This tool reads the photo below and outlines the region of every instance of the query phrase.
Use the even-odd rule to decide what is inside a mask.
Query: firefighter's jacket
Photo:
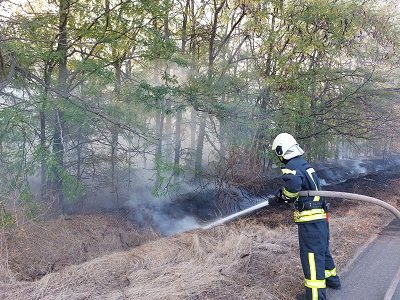
[[[308,162],[304,160],[301,156],[297,156],[286,162],[285,167],[281,169],[283,174],[284,186],[282,192],[283,197],[284,197],[294,204],[296,210],[294,213],[294,219],[295,223],[313,222],[319,221],[326,218],[326,207],[324,199],[319,196],[299,197],[299,191],[306,190],[320,190],[320,183],[315,171]]]

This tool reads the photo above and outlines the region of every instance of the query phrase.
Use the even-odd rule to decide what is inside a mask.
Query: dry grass
[[[130,222],[121,220],[116,217],[107,215],[96,215],[82,216],[55,219],[44,223],[26,223],[8,232],[1,235],[2,244],[1,255],[10,257],[7,270],[13,270],[13,279],[22,280],[34,280],[42,277],[48,273],[58,271],[69,265],[81,263],[102,255],[117,251],[125,250],[139,245],[146,241],[157,238],[156,233],[144,233],[136,229]],[[1,276],[0,281],[11,280],[10,276],[6,277]],[[7,268],[5,262],[2,262],[3,269]],[[0,270],[0,276],[6,270]]]
[[[119,299],[168,300],[177,299],[196,300],[211,299],[215,300],[264,299],[293,299],[295,294],[302,290],[302,273],[298,254],[297,229],[291,222],[291,210],[264,209],[254,216],[205,231],[197,230],[148,242],[124,252],[119,252],[107,255],[76,265],[67,266],[34,282],[0,283],[0,292],[5,300],[21,299],[25,300],[42,299]],[[352,257],[359,247],[380,230],[392,217],[390,213],[371,205],[358,205],[348,201],[343,201],[335,205],[331,218],[331,249],[340,271]],[[391,180],[384,183],[365,181],[371,189],[369,195],[385,200],[399,207],[396,195],[400,194],[399,180]],[[60,250],[63,255],[76,253],[74,241],[78,238],[74,234],[90,231],[94,224],[90,224],[88,219],[78,221],[69,236],[72,240]],[[99,239],[104,238],[104,243],[100,246],[112,251],[110,244],[116,243],[114,239],[88,232],[88,236],[95,236]],[[362,193],[368,190],[358,184],[344,188],[344,190]],[[61,230],[58,243],[66,239]],[[32,236],[33,241],[39,237]],[[97,218],[96,224],[101,223]]]
[[[300,282],[300,277],[291,278],[292,266],[287,269],[287,275],[276,280],[285,265],[291,261],[294,266],[299,264],[297,257],[292,255],[296,248],[294,227],[271,230],[251,221],[243,221],[227,226],[223,226],[207,231],[195,231],[147,243],[131,250],[102,257],[77,266],[70,266],[59,272],[47,275],[37,282],[31,283],[10,284],[1,286],[5,293],[5,299],[26,299],[88,299],[168,299],[254,299],[255,295],[262,295],[263,299],[284,299],[285,290],[281,284],[285,282]]]

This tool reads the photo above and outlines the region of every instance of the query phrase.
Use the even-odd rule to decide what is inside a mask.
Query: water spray
[[[275,196],[271,196],[264,198],[266,200],[262,202],[244,210],[233,214],[221,219],[202,227],[202,229],[209,229],[216,226],[223,224],[229,221],[250,213],[261,208],[265,207],[269,205],[269,203],[268,199],[270,199],[274,197]]]
[[[400,211],[391,205],[379,199],[363,195],[358,194],[341,192],[329,191],[300,191],[300,196],[308,197],[309,196],[319,196],[333,198],[338,198],[368,202],[382,207],[388,210],[396,216],[400,221]],[[220,225],[244,215],[248,214],[254,211],[269,205],[268,199],[275,197],[270,195],[266,200],[258,204],[239,212],[233,214],[202,227],[203,230],[209,229],[216,226]]]

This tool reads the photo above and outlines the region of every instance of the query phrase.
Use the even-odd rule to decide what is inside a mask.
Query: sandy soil
[[[265,208],[248,217],[208,230],[199,229],[165,238],[158,237],[155,233],[139,231],[132,225],[114,215],[73,216],[68,219],[53,220],[41,225],[28,224],[2,237],[0,280],[1,299],[171,299],[208,299],[293,299],[296,294],[302,291],[302,272],[298,255],[297,228],[292,222],[292,209]],[[357,250],[394,217],[379,207],[332,199],[331,228],[331,247],[339,272],[352,257]],[[382,174],[375,174],[334,186],[329,189],[370,195],[386,201],[400,208],[400,172],[393,170]]]

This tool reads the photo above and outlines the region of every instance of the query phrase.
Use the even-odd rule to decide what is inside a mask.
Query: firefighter
[[[326,299],[326,287],[340,289],[341,285],[340,280],[337,274],[334,262],[329,250],[329,235],[328,212],[327,204],[324,199],[318,196],[312,197],[299,197],[299,191],[304,190],[320,190],[320,184],[316,172],[302,156],[304,152],[300,147],[293,136],[287,133],[282,133],[277,135],[273,142],[272,149],[280,160],[285,165],[282,169],[282,177],[284,184],[270,204],[275,205],[286,203],[292,204],[295,209],[294,216],[294,220],[298,227],[298,231],[300,254],[300,258],[305,278],[304,282],[306,294],[298,295],[296,299],[317,300],[321,300]]]

